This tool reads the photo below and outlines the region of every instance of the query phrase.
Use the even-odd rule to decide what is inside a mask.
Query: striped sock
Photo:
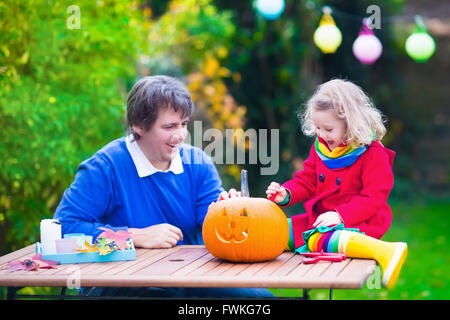
[[[353,232],[345,230],[334,230],[324,233],[316,232],[309,238],[308,243],[308,247],[310,251],[315,252],[315,251],[319,252],[323,250],[323,252],[336,253],[345,253],[349,235]]]
[[[311,252],[319,252],[322,250],[329,253],[343,253],[349,257],[353,258],[372,259],[376,260],[382,269],[383,275],[383,284],[386,288],[390,288],[395,284],[407,254],[407,244],[403,242],[387,242],[356,232],[345,230],[335,230],[323,233],[316,232],[311,235],[308,240],[308,247]]]
[[[291,251],[295,250],[294,237],[292,227],[291,217],[287,219],[289,226],[289,239],[286,250]]]
[[[324,233],[316,232],[309,238],[308,243],[308,247],[310,251],[314,252],[314,251],[335,252],[342,252],[338,250],[345,250],[344,245],[342,242],[341,236],[342,232],[344,235],[351,231],[339,230],[334,230],[329,232]],[[288,242],[286,250],[290,251],[295,250],[294,239],[294,235],[293,235],[291,219],[289,217],[288,219],[290,234],[289,242]]]

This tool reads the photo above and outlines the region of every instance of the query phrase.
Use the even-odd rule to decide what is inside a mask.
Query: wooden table
[[[0,257],[0,286],[11,287],[34,287],[38,286],[53,287],[67,287],[69,282],[73,280],[75,271],[81,287],[141,287],[145,286],[160,287],[251,287],[274,288],[301,288],[306,289],[323,288],[358,289],[362,287],[377,265],[374,260],[359,259],[347,259],[341,262],[327,262],[323,261],[313,264],[302,264],[303,256],[285,251],[278,257],[272,261],[257,263],[230,263],[213,257],[204,246],[188,245],[179,246],[169,249],[137,249],[137,257],[135,261],[129,261],[56,265],[56,269],[41,269],[37,271],[23,271],[9,272],[5,267],[8,262],[30,258],[34,255],[35,245],[31,245],[4,256]]]

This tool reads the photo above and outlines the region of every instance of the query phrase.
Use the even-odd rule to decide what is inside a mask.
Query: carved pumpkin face
[[[248,215],[244,209],[239,215],[235,215],[227,214],[226,209],[222,208],[220,213],[218,217],[216,217],[215,234],[218,239],[224,243],[241,243],[247,240],[248,234]]]
[[[275,258],[285,250],[289,239],[289,227],[286,217],[281,209],[274,203],[264,198],[258,198],[238,197],[219,201],[210,205],[204,221],[202,230],[204,242],[207,249],[217,258],[238,262],[250,262],[270,260]]]

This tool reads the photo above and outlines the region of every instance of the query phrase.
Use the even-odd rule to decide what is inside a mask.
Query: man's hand
[[[227,192],[228,191],[223,191],[219,196],[217,200],[217,201],[224,200],[230,198],[239,197],[241,196],[241,192],[239,190],[239,192],[232,188]]]
[[[326,227],[331,225],[335,225],[339,224],[343,222],[339,214],[335,211],[331,211],[320,214],[316,220],[313,224],[313,227],[325,226]]]
[[[172,225],[165,223],[162,224],[155,225],[145,228],[128,228],[135,247],[148,248],[170,248],[176,245],[178,241],[183,241],[183,235],[180,229]]]

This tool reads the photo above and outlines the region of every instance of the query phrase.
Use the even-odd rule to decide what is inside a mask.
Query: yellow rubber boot
[[[384,287],[389,288],[393,287],[396,282],[407,254],[407,244],[403,242],[388,242],[355,232],[343,230],[341,233],[339,241],[339,252],[344,253],[349,257],[354,258],[363,258],[376,260],[380,266],[383,274],[382,282]]]

